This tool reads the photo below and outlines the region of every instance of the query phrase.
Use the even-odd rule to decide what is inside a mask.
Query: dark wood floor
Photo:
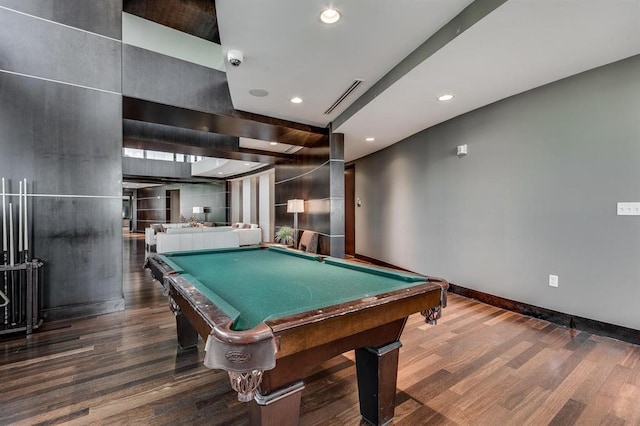
[[[436,327],[424,324],[419,316],[412,316],[404,332],[400,360],[395,425],[441,424],[461,425],[540,424],[640,425],[640,347],[610,339],[570,330],[451,294],[450,304]],[[124,245],[126,311],[84,319],[45,323],[34,335],[0,341],[0,424],[50,424],[241,425],[246,423],[246,405],[239,403],[230,388],[226,373],[206,369],[202,364],[203,344],[196,350],[180,351],[176,347],[174,321],[159,287],[143,269],[143,238],[125,238]],[[301,410],[301,425],[359,425],[353,353],[347,353],[326,363],[306,381]]]

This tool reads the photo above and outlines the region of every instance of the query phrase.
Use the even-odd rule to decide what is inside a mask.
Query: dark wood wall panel
[[[180,192],[180,214],[186,218],[196,215],[196,220],[200,222],[213,222],[219,225],[224,224],[228,221],[227,190],[226,182],[221,180],[208,183],[174,185]],[[193,215],[193,207],[201,207],[205,208],[205,213]]]
[[[0,69],[23,74],[17,75],[0,72],[0,146],[0,175],[8,180],[13,192],[18,192],[18,180],[27,178],[30,192],[39,196],[30,198],[31,254],[45,261],[43,290],[44,314],[49,319],[101,313],[124,308],[122,282],[122,150],[122,100],[120,94],[120,42],[0,8]],[[87,27],[101,18],[112,34],[120,34],[120,20],[109,18],[118,1],[76,1],[20,2],[13,5],[68,24],[81,20],[86,20]],[[42,80],[41,77],[71,83],[65,84]],[[1,5],[11,6],[11,2],[1,1]]]
[[[27,177],[34,185],[37,193],[117,196],[121,194],[121,100],[118,95],[4,73],[0,73],[0,118],[2,155],[0,160],[2,172],[5,176],[13,176],[17,179]]]
[[[122,0],[102,0],[98,1],[76,0],[0,0],[0,5],[15,10],[63,24],[120,40],[122,36]]]
[[[183,180],[187,180],[191,179],[191,163],[150,160],[137,158],[123,157],[122,161],[123,167],[123,175],[127,178],[133,177],[138,178],[142,177],[149,178],[157,178]]]
[[[297,177],[286,179],[288,180],[278,180],[278,175],[276,172],[276,187],[278,187],[278,191],[276,191],[275,203],[278,204],[286,203],[288,199],[297,198],[301,198],[305,200],[315,200],[328,199],[330,195],[330,189],[328,184],[330,175],[330,167],[328,162],[320,166],[300,166],[296,168],[299,173]],[[289,164],[288,168],[294,167]]]
[[[292,227],[294,220],[294,215],[287,212],[287,200],[296,198],[305,200],[305,212],[298,215],[298,230],[312,230],[320,233],[319,240],[319,252],[323,254],[335,254],[342,255],[343,249],[336,249],[336,243],[331,241],[341,238],[340,243],[344,240],[342,228],[338,227],[339,234],[336,233],[335,217],[344,217],[344,212],[335,210],[343,208],[343,199],[341,204],[335,202],[335,194],[344,194],[344,178],[336,179],[336,166],[343,168],[343,162],[336,164],[330,160],[330,151],[329,140],[315,147],[302,149],[294,157],[294,161],[277,166],[275,170],[275,223],[276,227],[287,225]]]
[[[155,187],[138,189],[136,198],[137,224],[137,231],[144,232],[145,228],[154,223],[165,223],[168,221],[169,213],[167,209],[167,192],[165,186],[159,186]]]
[[[19,11],[46,19],[116,39],[121,39],[121,22],[122,0],[103,0],[97,1],[75,0],[0,0],[0,5]]]
[[[187,154],[213,156],[221,151],[239,151],[239,138],[237,137],[196,130],[140,121],[125,119],[123,123],[124,146],[133,148],[165,150],[169,152],[177,151]]]
[[[187,219],[195,215],[197,221],[202,222],[206,221],[221,224],[228,223],[227,186],[225,181],[216,181],[207,183],[192,183],[170,184],[147,188],[137,189],[136,204],[137,210],[136,230],[144,233],[144,229],[152,224],[160,224],[170,222],[169,202],[170,192],[176,190],[180,191],[180,209],[179,214]],[[192,210],[195,206],[208,208],[205,213],[194,215]]]
[[[79,31],[0,8],[0,52],[2,52],[2,60],[0,69],[38,77],[120,93],[121,85],[121,76],[119,71],[121,62],[121,43],[116,41],[85,32]]]
[[[331,202],[330,219],[330,232],[331,238],[329,242],[331,255],[337,257],[344,257],[345,253],[345,179],[344,172],[345,168],[344,161],[344,134],[338,133],[332,133],[330,137],[330,198]]]
[[[32,202],[33,234],[33,255],[45,261],[43,293],[44,306],[48,309],[122,299],[122,263],[121,254],[122,223],[121,219],[122,205],[122,198],[75,198],[37,197]]]
[[[291,162],[280,164],[276,171],[276,182],[286,181],[299,178],[302,174],[306,173],[327,162],[330,154],[328,137],[327,140],[322,142],[317,146],[310,148],[305,148],[296,152]],[[325,186],[326,190],[326,196],[329,196],[329,188]]]
[[[123,80],[122,93],[126,96],[209,113],[230,113],[233,109],[225,72],[219,71],[123,43],[122,48]]]

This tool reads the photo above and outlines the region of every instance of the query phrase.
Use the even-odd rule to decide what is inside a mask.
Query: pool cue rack
[[[0,226],[2,241],[0,263],[0,335],[24,331],[29,334],[41,324],[42,320],[40,316],[42,271],[43,262],[37,259],[30,259],[29,242],[30,242],[27,179],[19,180],[19,193],[10,193],[11,182],[2,177],[2,222]],[[14,203],[17,195],[18,203]]]
[[[35,258],[30,261],[12,265],[0,265],[0,289],[5,295],[4,299],[0,294],[0,331],[0,335],[10,333],[25,332],[29,334],[40,326],[42,322],[40,311],[41,300],[40,289],[41,274],[43,263]]]

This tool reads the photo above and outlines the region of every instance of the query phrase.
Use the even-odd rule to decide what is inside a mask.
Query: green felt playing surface
[[[363,266],[335,259],[320,262],[318,257],[278,249],[240,248],[193,252],[174,253],[161,256],[174,269],[179,268],[184,277],[231,317],[235,319],[233,330],[248,330],[266,320],[334,305],[408,287],[426,280],[422,277]]]

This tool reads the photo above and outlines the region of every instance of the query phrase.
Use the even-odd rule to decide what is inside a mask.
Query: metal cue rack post
[[[27,178],[19,182],[19,194],[9,193],[7,182],[2,177],[2,255],[0,259],[0,335],[24,331],[29,334],[40,325],[42,321],[40,315],[42,270],[43,262],[37,259],[30,259],[29,246],[29,233],[27,185]],[[16,207],[15,200],[16,195],[19,201]]]
[[[23,331],[29,334],[41,324],[40,311],[40,273],[43,263],[36,259],[15,265],[0,265],[0,287],[8,300],[8,304],[0,294],[0,305],[5,304],[0,310],[0,334],[13,333]]]

